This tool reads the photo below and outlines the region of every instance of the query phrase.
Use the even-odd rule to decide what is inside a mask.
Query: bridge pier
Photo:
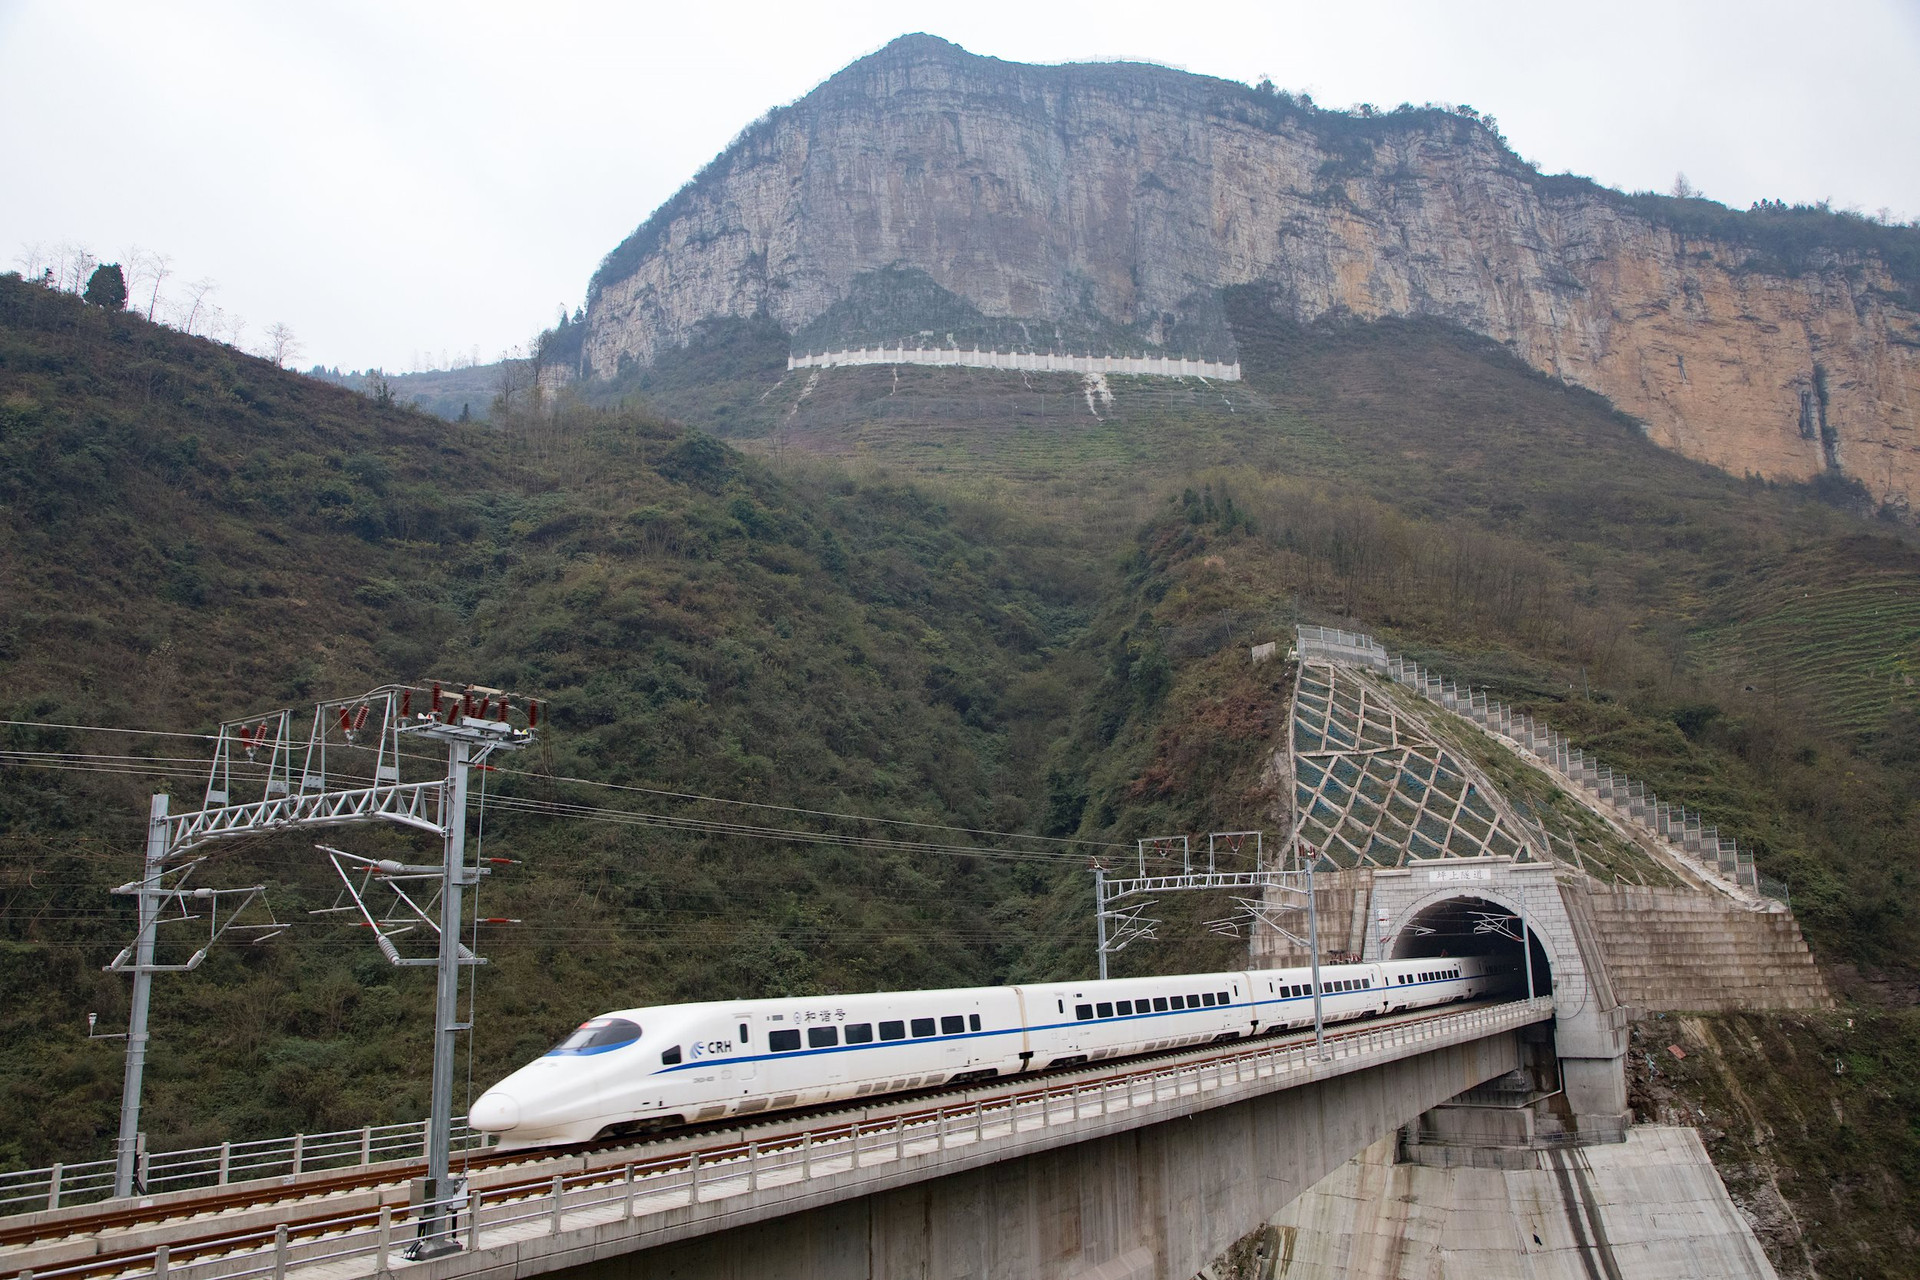
[[[929,1179],[904,1174],[898,1184],[756,1219],[752,1197],[741,1196],[733,1225],[708,1224],[706,1233],[635,1250],[633,1240],[530,1241],[493,1263],[459,1269],[458,1275],[496,1280],[547,1273],[579,1280],[892,1280],[897,1277],[1078,1277],[1087,1280],[1183,1280],[1358,1152],[1441,1102],[1524,1065],[1523,1031],[1507,1031],[1353,1072],[1128,1128],[1122,1115],[1109,1132]],[[457,1274],[451,1259],[428,1267]],[[555,1258],[541,1244],[572,1255]]]

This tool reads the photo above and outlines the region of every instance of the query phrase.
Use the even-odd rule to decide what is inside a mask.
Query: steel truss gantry
[[[201,860],[186,857],[204,846],[241,837],[311,828],[386,822],[437,835],[443,844],[438,867],[409,868],[441,879],[433,1079],[425,1200],[444,1206],[423,1225],[416,1247],[422,1257],[453,1249],[446,1206],[457,1191],[449,1179],[451,1102],[458,1019],[459,969],[478,960],[461,944],[463,887],[476,883],[486,868],[466,865],[465,822],[469,771],[495,751],[523,749],[535,740],[540,708],[536,702],[487,687],[434,683],[426,688],[388,684],[358,697],[317,702],[303,751],[295,752],[291,709],[225,722],[218,731],[202,808],[174,815],[167,793],[152,796],[142,879],[118,889],[139,899],[136,940],[108,968],[133,973],[122,1111],[116,1154],[115,1195],[132,1195],[153,974],[193,969],[207,952],[204,946],[186,964],[160,964],[154,955],[162,910],[206,894],[211,912],[223,892],[249,895],[227,920],[262,892],[259,886],[241,890],[186,890],[181,882]],[[432,757],[402,755],[407,739],[431,741],[446,747],[446,767],[438,776],[419,777]]]
[[[1205,866],[1197,866],[1191,840],[1185,835],[1144,838],[1138,841],[1134,877],[1110,878],[1106,866],[1096,863],[1092,869],[1096,900],[1096,931],[1099,980],[1108,980],[1109,958],[1137,940],[1156,938],[1159,920],[1144,915],[1155,900],[1145,895],[1173,892],[1220,891],[1231,893],[1237,909],[1234,915],[1208,923],[1213,930],[1238,935],[1239,920],[1267,926],[1310,952],[1317,1042],[1323,1037],[1320,968],[1313,861],[1308,858],[1302,870],[1286,870],[1266,865],[1263,836],[1259,830],[1209,833]],[[1252,869],[1226,870],[1219,865],[1222,851],[1236,860],[1251,843]],[[1308,916],[1305,935],[1288,927],[1303,909]],[[1177,856],[1179,870],[1170,866]]]

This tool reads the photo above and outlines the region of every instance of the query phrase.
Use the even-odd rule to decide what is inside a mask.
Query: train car
[[[618,1010],[587,1021],[555,1048],[487,1090],[471,1109],[470,1127],[498,1135],[502,1149],[574,1144],[633,1132],[1082,1064],[1312,1026],[1315,1002],[1310,968],[961,989],[704,1003]],[[1328,1024],[1466,999],[1511,985],[1514,969],[1480,957],[1321,966],[1320,1012]]]

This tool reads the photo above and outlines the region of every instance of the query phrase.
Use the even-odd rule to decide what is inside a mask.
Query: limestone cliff
[[[1264,282],[1295,316],[1424,314],[1446,318],[1508,344],[1534,367],[1605,394],[1663,444],[1733,471],[1789,480],[1844,472],[1881,499],[1907,504],[1920,489],[1920,233],[1811,211],[1732,214],[1706,202],[1623,196],[1578,178],[1541,176],[1471,115],[1428,108],[1363,115],[1321,111],[1283,95],[1139,63],[1031,67],[976,56],[929,36],[907,36],[845,69],[800,101],[759,121],[609,256],[591,284],[583,371],[603,377],[685,342],[707,317],[769,315],[804,345],[919,335],[1041,347],[1149,347],[1216,357],[1232,353],[1218,298],[1223,287]]]

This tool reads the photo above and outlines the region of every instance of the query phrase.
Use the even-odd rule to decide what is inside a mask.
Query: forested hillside
[[[0,700],[7,720],[203,734],[221,717],[433,675],[533,690],[553,708],[546,749],[489,784],[565,802],[893,839],[1004,848],[1010,842],[902,822],[1021,832],[1035,826],[1054,725],[1076,698],[1071,652],[1097,601],[1097,578],[1019,519],[896,484],[801,472],[782,476],[707,439],[643,415],[577,410],[512,429],[469,430],[295,376],[221,347],[10,280],[0,280],[0,596]],[[482,1084],[598,1009],[663,999],[997,981],[1025,963],[1029,901],[1086,858],[1062,843],[1024,842],[1027,860],[798,844],[501,814],[485,823],[487,850],[525,864],[486,886],[487,910],[527,921],[488,938],[473,1072]],[[284,838],[219,851],[201,881],[271,883],[273,909],[297,928],[266,947],[220,947],[198,974],[159,979],[147,1122],[157,1141],[376,1122],[424,1111],[427,981],[388,967],[362,936],[304,912],[336,898],[310,839]],[[145,795],[159,785],[196,804],[193,739],[13,726],[0,729],[9,752],[89,752],[105,773],[0,767],[1,1163],[100,1151],[118,1101],[119,1053],[84,1038],[86,1011],[123,1019],[125,979],[98,971],[131,934],[126,900],[106,895],[136,868]],[[756,802],[746,809],[550,781],[557,776]],[[358,850],[406,846],[398,832],[356,830],[333,841]],[[875,814],[875,824],[796,811]]]

